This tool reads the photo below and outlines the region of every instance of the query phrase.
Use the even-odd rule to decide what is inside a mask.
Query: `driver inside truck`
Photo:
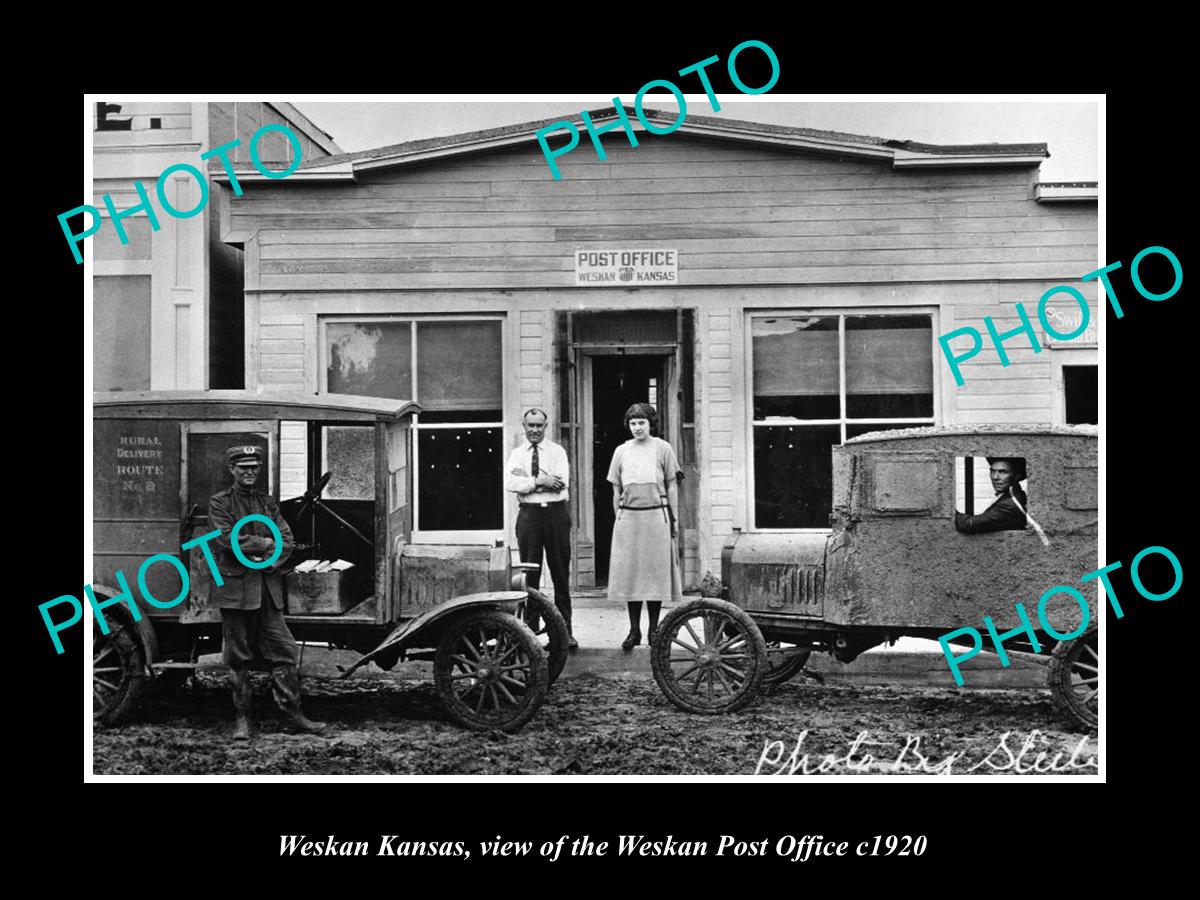
[[[990,468],[989,475],[996,498],[988,508],[978,515],[968,515],[955,511],[954,526],[959,532],[974,534],[1008,530],[1022,530],[1026,527],[1027,513],[1027,496],[1020,486],[1020,482],[1026,479],[1028,474],[1025,459],[1017,457],[987,457]]]

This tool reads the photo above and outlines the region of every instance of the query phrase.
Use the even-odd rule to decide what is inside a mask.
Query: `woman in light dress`
[[[625,423],[632,436],[614,452],[606,480],[613,484],[614,523],[608,589],[608,599],[627,603],[631,630],[621,646],[627,652],[642,641],[640,622],[642,602],[647,604],[649,623],[648,638],[652,641],[658,625],[662,602],[682,600],[681,577],[676,546],[678,530],[678,481],[683,475],[671,445],[651,434],[657,427],[657,412],[650,404],[638,403],[630,407],[625,414]]]

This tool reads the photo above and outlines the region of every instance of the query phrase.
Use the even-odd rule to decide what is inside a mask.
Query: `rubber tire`
[[[675,706],[687,712],[711,715],[733,712],[747,705],[757,694],[767,667],[765,641],[757,625],[747,613],[733,603],[717,599],[701,598],[686,603],[670,611],[660,623],[650,648],[652,672],[661,691]],[[681,630],[688,639],[691,635],[684,627],[684,621],[701,614],[716,614],[724,620],[715,630],[725,636],[732,629],[746,635],[750,645],[749,672],[738,689],[719,702],[698,702],[696,691],[689,692],[683,689],[672,667],[673,640]],[[700,680],[699,675],[694,685],[698,688]]]
[[[778,645],[778,641],[768,642],[767,655],[767,669],[763,676],[762,682],[764,686],[776,686],[787,682],[804,669],[811,655],[811,650],[799,650],[789,654],[778,664],[773,663],[773,659],[779,659],[783,654],[773,654],[769,644],[774,643]]]
[[[518,606],[517,617],[523,621],[523,608],[526,603],[532,604],[538,609],[542,627],[533,632],[539,637],[544,634],[548,637],[548,643],[542,647],[547,656],[549,680],[548,684],[553,685],[565,667],[569,650],[568,644],[569,634],[565,619],[555,605],[537,589],[526,588],[529,600],[521,602]]]
[[[462,616],[447,626],[435,652],[434,669],[435,685],[448,715],[459,724],[474,730],[498,729],[505,732],[517,731],[532,719],[546,698],[549,685],[548,666],[545,652],[531,629],[513,615],[493,610],[482,610]],[[451,655],[461,655],[463,637],[483,629],[485,640],[502,637],[521,646],[529,663],[529,678],[526,691],[516,706],[499,710],[498,714],[486,715],[475,711],[472,705],[463,701],[455,689],[455,667],[463,665]],[[500,703],[500,695],[493,691],[493,696]]]
[[[1076,688],[1074,681],[1074,665],[1085,653],[1085,648],[1090,647],[1096,655],[1096,665],[1098,669],[1098,629],[1093,625],[1078,637],[1067,641],[1060,641],[1053,650],[1048,675],[1049,684],[1055,704],[1061,714],[1076,724],[1089,728],[1098,728],[1098,694],[1092,698],[1092,703],[1084,703]]]
[[[96,682],[102,675],[104,682],[117,684],[115,690],[100,686],[100,697],[93,693],[93,720],[108,725],[114,725],[129,719],[139,707],[148,679],[146,675],[146,655],[140,629],[128,618],[110,613],[105,617],[109,627],[109,635],[102,634],[98,621],[93,617],[93,666],[98,658],[107,669],[115,664],[121,668],[120,674],[107,672],[93,676],[93,690],[97,691]]]

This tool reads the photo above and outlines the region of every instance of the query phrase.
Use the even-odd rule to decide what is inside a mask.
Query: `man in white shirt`
[[[511,452],[506,468],[506,490],[517,493],[520,507],[516,523],[516,535],[522,561],[539,563],[539,570],[529,573],[526,584],[535,589],[540,586],[542,557],[545,553],[554,587],[555,604],[567,623],[570,650],[579,647],[573,636],[569,579],[571,523],[568,502],[569,466],[566,452],[563,447],[545,438],[547,415],[540,409],[534,408],[524,412],[523,423],[526,440]]]

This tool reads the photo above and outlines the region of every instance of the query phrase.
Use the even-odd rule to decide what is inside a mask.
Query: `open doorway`
[[[557,319],[556,334],[562,440],[572,459],[572,586],[583,589],[606,586],[609,569],[613,520],[611,487],[606,478],[614,449],[629,438],[623,424],[624,411],[634,402],[650,402],[659,413],[658,436],[672,445],[685,475],[680,494],[681,563],[686,586],[699,583],[698,487],[700,482],[694,408],[693,367],[695,337],[693,311],[686,309],[562,312]]]
[[[624,413],[632,403],[648,402],[659,412],[659,426],[656,434],[661,437],[669,433],[666,411],[665,395],[669,355],[624,354],[620,355],[596,355],[591,358],[592,433],[592,484],[593,488],[595,575],[597,587],[607,583],[614,516],[612,505],[612,488],[607,479],[608,469],[615,449],[630,437],[624,426]]]

